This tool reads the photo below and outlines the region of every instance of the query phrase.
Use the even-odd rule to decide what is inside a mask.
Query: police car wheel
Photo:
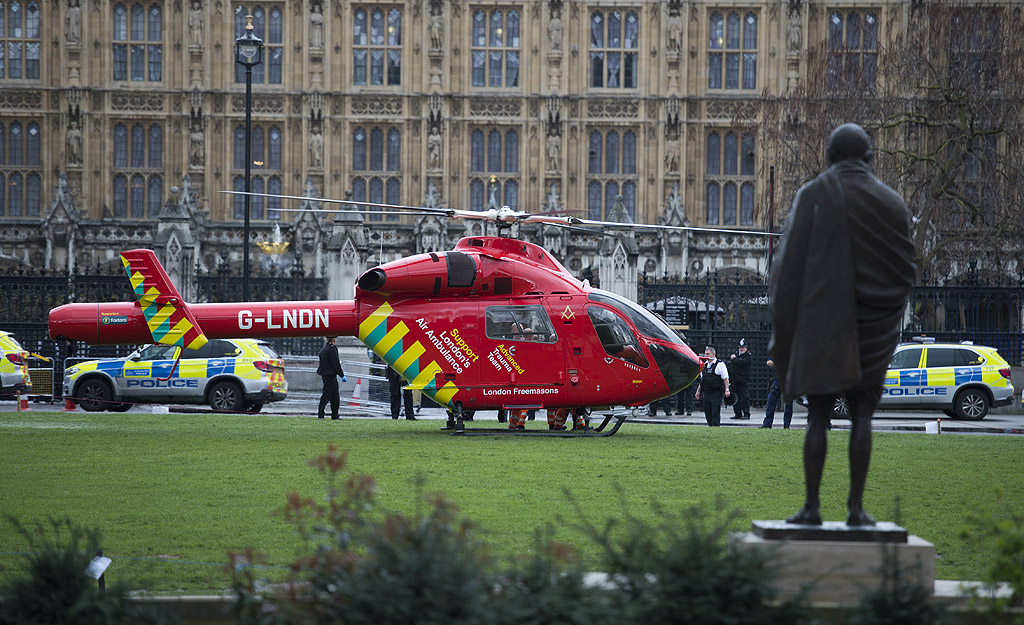
[[[85,380],[78,388],[77,394],[79,398],[78,403],[85,411],[93,412],[105,410],[111,406],[112,391],[110,385],[104,380],[96,378]]]
[[[216,383],[210,390],[208,396],[209,404],[215,411],[228,412],[240,412],[244,406],[244,399],[241,388],[233,382],[222,381]]]
[[[989,404],[987,396],[982,391],[975,389],[964,389],[957,394],[954,405],[954,408],[957,418],[967,420],[981,420],[986,416],[989,410]]]
[[[849,408],[845,396],[839,396],[835,401],[833,408],[833,415],[842,418],[848,418],[849,414]]]

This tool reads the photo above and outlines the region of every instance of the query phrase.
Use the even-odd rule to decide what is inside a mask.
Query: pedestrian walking
[[[347,381],[341,365],[338,350],[335,344],[336,336],[326,336],[324,345],[319,352],[319,362],[316,373],[322,377],[323,386],[318,409],[318,419],[325,419],[325,408],[329,402],[331,409],[331,420],[339,420],[340,398],[338,384],[339,375],[343,382]]]
[[[774,421],[774,415],[780,401],[782,401],[782,395],[774,369],[775,365],[773,360],[769,359],[766,363],[771,373],[771,377],[768,387],[766,403],[766,414],[761,427],[765,429],[772,429]],[[784,429],[790,429],[793,412],[793,401],[785,401],[783,409],[783,425]]]

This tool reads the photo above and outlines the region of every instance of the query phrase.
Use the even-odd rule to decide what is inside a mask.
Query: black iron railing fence
[[[765,363],[771,331],[767,283],[758,276],[735,273],[707,274],[699,279],[663,280],[641,279],[638,290],[638,302],[664,316],[673,325],[679,327],[690,345],[700,353],[706,345],[714,345],[724,360],[737,349],[740,338],[745,339],[754,357],[750,386],[752,399],[762,400],[770,373]],[[914,288],[909,303],[903,340],[924,334],[940,341],[968,341],[996,347],[1012,366],[1024,365],[1024,280],[996,281],[969,275],[954,279],[930,279]],[[59,345],[48,338],[46,323],[50,309],[65,303],[99,301],[132,301],[133,295],[123,270],[109,263],[106,267],[86,268],[74,273],[40,271],[25,267],[0,273],[0,329],[12,332],[29,351],[61,362],[69,356],[97,358],[127,355],[132,346]],[[259,301],[314,301],[326,298],[327,281],[295,272],[285,275],[257,275],[249,279],[253,298]],[[241,279],[225,272],[196,278],[194,302],[241,301]],[[279,339],[270,342],[281,355],[307,355],[317,353],[323,339],[311,337],[300,339]]]
[[[52,359],[55,380],[61,380],[66,359],[122,357],[129,354],[136,346],[93,346],[80,343],[55,342],[49,339],[47,327],[48,314],[51,309],[67,303],[80,302],[132,301],[134,296],[124,270],[109,263],[106,267],[84,268],[77,272],[47,272],[25,267],[0,272],[0,329],[13,333],[28,352]],[[326,298],[326,283],[324,279],[307,277],[298,272],[276,276],[258,275],[250,278],[253,296],[257,301],[318,300]],[[213,276],[202,276],[197,279],[195,301],[241,301],[241,279],[224,273]],[[322,337],[279,339],[269,341],[277,352],[283,355],[317,353],[322,344]],[[46,361],[34,357],[32,367],[42,367]]]
[[[750,386],[752,399],[762,399],[770,374],[765,364],[771,332],[768,285],[762,278],[735,273],[707,274],[699,279],[665,280],[641,279],[637,301],[665,317],[672,325],[681,326],[688,343],[699,353],[708,345],[715,346],[721,359],[737,350],[739,338],[745,338],[754,357]],[[1024,280],[988,280],[968,275],[956,279],[946,278],[934,279],[914,287],[908,303],[907,319],[902,338],[907,342],[920,335],[934,337],[936,341],[968,341],[997,348],[1003,357],[1013,366],[1024,365]]]

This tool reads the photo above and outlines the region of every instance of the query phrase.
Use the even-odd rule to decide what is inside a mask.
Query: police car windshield
[[[173,359],[177,348],[172,345],[154,344],[148,346],[141,350],[139,360],[145,361],[158,360],[166,360]]]
[[[649,337],[676,343],[680,342],[679,338],[660,317],[627,299],[612,293],[595,289],[589,294],[588,299],[612,307],[631,320],[639,332]]]

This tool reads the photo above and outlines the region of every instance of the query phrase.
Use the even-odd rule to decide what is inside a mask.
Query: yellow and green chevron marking
[[[440,389],[436,385],[436,373],[443,369],[433,360],[424,366],[421,358],[427,351],[418,340],[408,344],[407,336],[409,329],[404,321],[389,319],[394,310],[390,304],[386,302],[360,323],[358,338],[406,379],[411,381],[406,388],[421,390],[441,405],[451,406],[453,397],[459,390],[453,382],[446,382]]]
[[[148,284],[146,277],[140,270],[133,271],[129,260],[122,255],[121,259],[154,341],[161,344],[172,345],[194,349],[201,347],[208,342],[205,336],[190,320],[186,314],[185,309],[168,302],[161,304],[157,302],[158,296],[162,295],[156,285]]]

